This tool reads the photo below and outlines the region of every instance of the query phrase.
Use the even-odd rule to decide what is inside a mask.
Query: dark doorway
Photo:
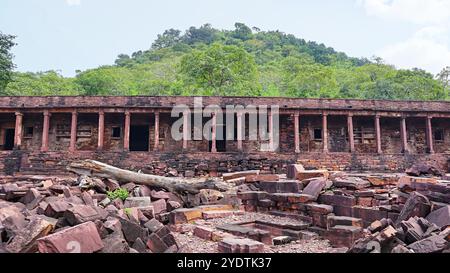
[[[4,149],[5,150],[13,150],[14,146],[15,129],[5,129]]]
[[[130,151],[148,151],[149,149],[149,127],[147,126],[131,126],[130,131]]]
[[[216,148],[217,152],[226,152],[226,135],[225,126],[221,125],[219,125],[217,126],[216,135]],[[212,142],[210,139],[209,144],[209,151],[211,151],[212,147]],[[218,128],[221,126],[222,126],[222,128]]]

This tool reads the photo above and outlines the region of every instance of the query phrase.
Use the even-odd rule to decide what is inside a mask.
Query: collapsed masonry
[[[208,241],[212,247],[207,252],[255,253],[267,252],[273,246],[289,247],[307,245],[311,242],[330,242],[326,252],[449,252],[450,243],[450,179],[436,168],[425,165],[415,165],[406,174],[362,174],[338,172],[323,170],[306,170],[299,164],[289,165],[287,176],[262,173],[258,170],[254,170],[224,174],[222,178],[229,186],[224,192],[208,189],[201,190],[196,194],[187,194],[187,199],[175,193],[144,185],[105,178],[101,179],[90,175],[55,177],[32,176],[26,175],[1,178],[0,187],[0,252],[40,252],[63,253],[70,252],[140,253],[180,252],[188,245],[194,245],[190,252],[197,252],[195,246]],[[118,198],[106,193],[120,189],[124,189],[129,197]],[[191,236],[186,243],[180,242],[183,234]],[[184,183],[196,183],[200,181],[186,181]]]

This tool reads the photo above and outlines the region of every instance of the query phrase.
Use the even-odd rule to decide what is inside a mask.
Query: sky
[[[77,70],[83,70],[113,63],[116,57],[121,53],[130,54],[138,50],[148,49],[155,38],[166,29],[175,28],[183,31],[192,26],[200,26],[208,22],[218,29],[234,29],[234,22],[241,22],[251,27],[255,26],[263,30],[279,30],[307,40],[317,41],[354,57],[367,57],[378,56],[399,68],[421,68],[435,74],[450,64],[450,0],[187,0],[0,0],[0,32],[16,35],[17,46],[13,50],[18,71],[29,71],[33,72],[55,70],[66,76],[74,76]]]

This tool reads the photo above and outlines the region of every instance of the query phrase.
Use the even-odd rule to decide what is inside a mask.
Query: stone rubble
[[[427,253],[450,252],[450,181],[447,175],[435,167],[424,164],[413,165],[405,174],[357,173],[323,170],[307,170],[300,164],[287,165],[287,175],[277,175],[257,170],[249,170],[223,174],[222,180],[227,186],[224,192],[206,189],[195,195],[189,195],[183,200],[169,192],[133,183],[120,185],[117,181],[79,176],[19,176],[0,180],[0,252],[82,253],[165,253],[182,252],[263,253],[350,252],[355,253],[372,252],[395,253],[423,252]],[[128,196],[114,197],[108,193],[120,189],[126,192]],[[196,178],[185,178],[186,183],[197,183],[205,180]]]

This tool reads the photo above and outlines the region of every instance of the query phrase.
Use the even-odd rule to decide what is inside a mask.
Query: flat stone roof
[[[383,100],[336,99],[320,99],[298,98],[264,97],[224,97],[212,96],[210,97],[201,97],[203,101],[203,105],[217,105],[224,107],[227,105],[241,105],[245,106],[252,105],[278,105],[280,109],[313,110],[350,110],[368,111],[423,112],[450,112],[450,101],[405,101]],[[0,108],[5,109],[44,108],[88,108],[93,107],[97,108],[101,107],[114,108],[170,108],[174,106],[183,104],[192,107],[194,106],[194,96],[2,96],[0,99]]]

